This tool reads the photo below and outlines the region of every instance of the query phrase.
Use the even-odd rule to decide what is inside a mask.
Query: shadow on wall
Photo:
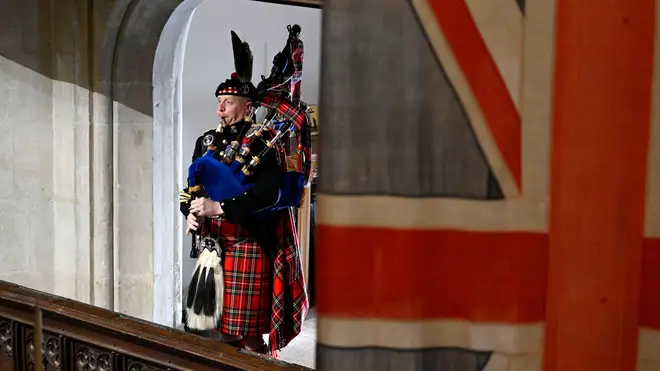
[[[0,5],[0,56],[51,79],[66,82],[112,98],[117,102],[148,116],[153,116],[153,103],[151,98],[153,65],[156,48],[163,28],[174,10],[184,0],[97,0],[93,2],[50,0],[3,0]],[[319,3],[313,0],[299,1],[312,7],[318,7]],[[219,35],[216,28],[207,30],[216,37]],[[295,1],[276,1],[280,3],[299,3]],[[247,23],[251,26],[255,22],[251,20]]]
[[[0,7],[0,56],[54,80],[66,82],[112,98],[116,101],[145,115],[152,116],[151,79],[155,52],[161,32],[170,15],[183,0],[138,1],[134,0],[104,0],[91,2],[81,1],[33,0],[5,0]],[[139,84],[139,89],[125,89],[120,85]],[[132,63],[116,63],[128,60]]]

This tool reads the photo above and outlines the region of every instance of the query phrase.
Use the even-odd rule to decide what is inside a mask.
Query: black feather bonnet
[[[231,30],[231,35],[235,72],[231,74],[230,78],[218,86],[215,93],[216,97],[223,95],[235,95],[254,99],[256,90],[254,85],[252,84],[253,56],[248,43],[241,40],[235,32]]]

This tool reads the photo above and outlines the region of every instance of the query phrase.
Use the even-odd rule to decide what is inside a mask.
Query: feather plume
[[[233,31],[231,31],[233,55],[234,55],[234,60],[235,70],[241,82],[248,83],[252,81],[253,63],[253,55],[249,45],[247,42],[243,42],[237,34]]]

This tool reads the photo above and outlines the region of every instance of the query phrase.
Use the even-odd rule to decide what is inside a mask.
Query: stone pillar
[[[176,8],[165,26],[156,51],[153,76],[154,86],[154,131],[153,200],[155,221],[153,231],[154,289],[154,307],[153,322],[176,327],[182,323],[182,282],[189,277],[182,277],[182,267],[183,259],[187,259],[182,248],[184,218],[180,212],[178,198],[174,197],[185,184],[182,160],[183,118],[182,114],[183,100],[183,68],[188,32],[197,7],[204,0],[189,0]]]
[[[84,5],[71,0],[66,0],[51,8],[50,18],[53,53],[53,170],[54,198],[53,202],[54,240],[53,259],[54,279],[53,293],[88,303],[92,302],[93,294],[93,280],[90,275],[91,255],[90,246],[91,240],[90,215],[94,209],[89,203],[92,192],[90,160],[93,147],[90,142],[91,74],[91,64],[93,55],[89,52],[90,22]]]
[[[653,75],[655,0],[615,0],[602,3],[595,8],[586,1],[559,1],[557,15],[554,128],[552,139],[552,170],[547,309],[544,371],[574,370],[635,371],[638,353],[639,300],[640,292],[651,109],[651,91]]]

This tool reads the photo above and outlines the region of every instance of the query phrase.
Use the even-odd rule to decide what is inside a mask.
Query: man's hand
[[[213,201],[207,198],[197,198],[191,202],[190,212],[198,216],[206,217],[211,216],[219,216],[223,214],[223,211],[221,207],[219,202]]]
[[[192,212],[188,214],[187,219],[187,224],[186,235],[190,235],[191,231],[196,231],[199,227],[200,225],[203,221],[204,217],[199,217],[195,216]]]

